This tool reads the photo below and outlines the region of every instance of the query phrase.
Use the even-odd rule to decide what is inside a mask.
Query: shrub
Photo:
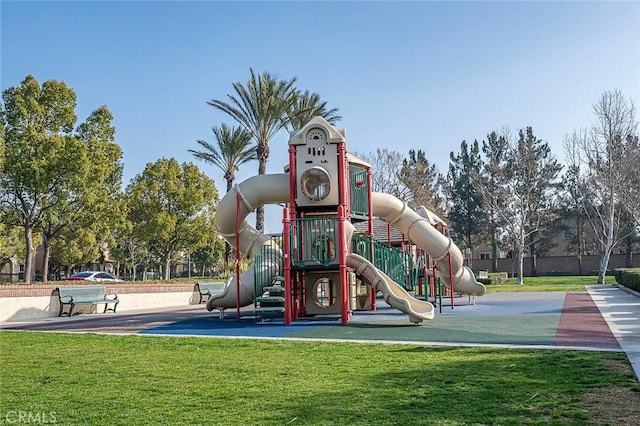
[[[499,272],[495,273],[490,273],[488,274],[488,278],[483,278],[476,280],[479,282],[486,285],[495,284],[503,284],[507,282],[508,278],[508,273],[506,272]]]
[[[635,291],[640,291],[640,268],[619,268],[615,270],[615,278],[617,283]]]

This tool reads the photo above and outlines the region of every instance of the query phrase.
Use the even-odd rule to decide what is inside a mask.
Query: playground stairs
[[[263,286],[261,295],[255,298],[254,307],[254,311],[256,318],[262,321],[267,319],[282,318],[284,317],[285,308],[284,277],[279,276],[274,278],[270,286],[264,287]]]

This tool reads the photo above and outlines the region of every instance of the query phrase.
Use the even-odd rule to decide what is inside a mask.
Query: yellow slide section
[[[409,320],[417,325],[424,320],[430,320],[434,318],[434,306],[429,302],[418,300],[414,298],[401,286],[395,282],[365,258],[356,254],[349,254],[347,257],[347,265],[355,270],[356,275],[360,276],[361,279],[383,294],[384,301],[392,307],[401,311],[409,315]]]

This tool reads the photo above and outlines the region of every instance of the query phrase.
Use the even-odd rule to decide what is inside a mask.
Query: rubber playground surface
[[[470,304],[467,297],[454,298],[455,309],[451,309],[450,300],[443,300],[442,307],[436,307],[436,318],[417,326],[410,323],[406,314],[391,308],[378,298],[377,311],[355,312],[347,326],[341,326],[339,315],[305,318],[296,321],[286,327],[281,320],[257,321],[250,310],[243,310],[239,321],[235,310],[226,310],[225,319],[220,319],[217,312],[208,312],[204,306],[179,307],[169,310],[128,313],[81,315],[70,318],[53,318],[25,323],[3,323],[2,329],[71,332],[107,333],[175,336],[209,336],[247,338],[325,339],[400,342],[427,344],[452,344],[563,347],[604,350],[622,350],[589,292],[571,292],[488,293]]]

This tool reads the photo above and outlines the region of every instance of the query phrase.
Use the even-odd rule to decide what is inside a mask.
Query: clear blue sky
[[[550,144],[557,158],[563,160],[562,137],[576,128],[589,126],[593,122],[592,105],[604,91],[618,88],[637,104],[640,100],[640,2],[215,2],[114,1],[110,2],[1,1],[1,90],[17,85],[30,73],[41,83],[49,79],[62,80],[77,92],[79,123],[100,105],[107,105],[115,116],[116,140],[124,152],[124,185],[147,164],[163,157],[193,161],[187,150],[197,148],[196,139],[213,140],[210,127],[232,120],[206,104],[209,99],[224,99],[232,90],[232,82],[248,80],[250,66],[258,72],[269,71],[285,78],[298,77],[298,88],[317,92],[344,117],[338,125],[347,129],[349,151],[368,153],[381,146],[406,154],[410,148],[423,149],[443,173],[447,171],[450,151],[458,151],[462,140],[484,139],[487,133],[507,126],[513,130],[532,125],[536,135]],[[283,132],[273,140],[268,172],[280,172],[287,159],[287,135]],[[223,176],[215,167],[196,162],[224,192]],[[246,165],[239,173],[239,180],[256,174],[258,163]],[[267,219],[267,231],[271,221],[277,229],[281,216]]]

